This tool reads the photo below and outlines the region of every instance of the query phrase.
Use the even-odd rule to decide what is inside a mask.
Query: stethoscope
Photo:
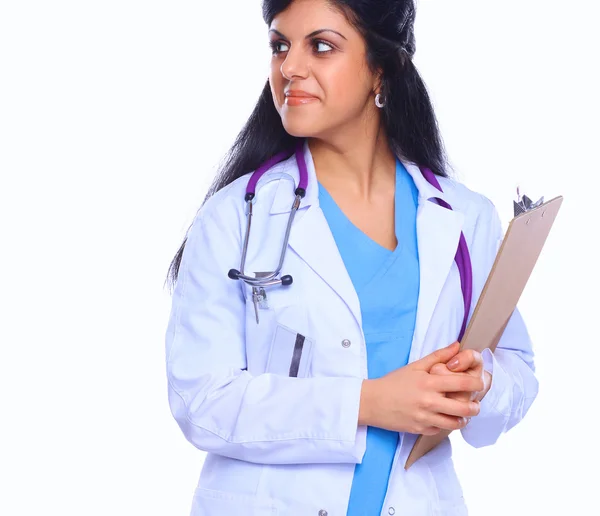
[[[295,150],[295,156],[299,172],[299,182],[288,220],[279,260],[275,271],[260,274],[255,277],[249,276],[244,273],[245,264],[248,248],[252,217],[252,201],[255,197],[256,186],[261,177],[271,168],[280,162],[290,157],[289,151],[281,152],[269,159],[254,171],[249,180],[245,194],[247,225],[243,244],[240,270],[231,269],[228,274],[229,278],[236,280],[240,279],[252,287],[253,301],[257,323],[259,322],[258,307],[266,307],[266,293],[265,288],[277,285],[288,286],[294,282],[291,274],[278,277],[282,269],[291,229],[295,215],[300,206],[301,199],[305,197],[308,183],[308,175],[306,162],[304,156],[304,143],[301,138],[297,143]],[[462,339],[466,328],[472,297],[472,266],[469,252],[464,234],[461,230],[458,248],[455,257],[460,276],[461,287],[464,303],[464,317],[458,340]],[[443,191],[435,175],[430,169],[420,168],[421,172],[426,180],[439,190]],[[452,210],[451,206],[439,197],[433,199],[442,207]]]

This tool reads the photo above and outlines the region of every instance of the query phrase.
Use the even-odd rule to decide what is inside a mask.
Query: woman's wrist
[[[370,379],[364,379],[362,383],[360,398],[360,402],[358,420],[358,426],[373,426],[369,424],[372,420],[372,412],[374,403],[375,395],[376,380]]]

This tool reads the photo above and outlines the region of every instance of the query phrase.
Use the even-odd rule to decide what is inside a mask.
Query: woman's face
[[[294,0],[290,6],[274,18],[269,31],[269,38],[273,52],[269,79],[274,102],[287,132],[296,137],[323,136],[376,111],[373,96],[376,87],[375,78],[367,66],[365,43],[360,33],[350,24],[342,13],[335,9],[325,0]]]

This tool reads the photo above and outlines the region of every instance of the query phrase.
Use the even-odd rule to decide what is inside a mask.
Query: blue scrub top
[[[414,332],[419,291],[419,266],[416,229],[416,220],[418,191],[412,178],[398,158],[396,164],[395,207],[395,231],[398,243],[394,252],[382,247],[353,224],[345,215],[325,188],[319,182],[319,200],[345,265],[359,298],[367,352],[368,378],[378,378],[407,364]],[[384,501],[393,460],[399,439],[399,433],[368,426],[366,451],[362,463],[356,464],[347,516],[371,516],[380,514]]]

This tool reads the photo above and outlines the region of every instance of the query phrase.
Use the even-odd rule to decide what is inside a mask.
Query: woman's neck
[[[353,135],[346,134],[342,137],[340,133],[334,138],[329,139],[315,138],[308,138],[308,144],[313,160],[318,181],[330,192],[338,192],[342,195],[360,201],[368,201],[377,196],[377,192],[383,189],[387,190],[394,185],[395,181],[396,158],[389,146],[387,137],[382,129],[370,137],[366,136],[362,130]]]

